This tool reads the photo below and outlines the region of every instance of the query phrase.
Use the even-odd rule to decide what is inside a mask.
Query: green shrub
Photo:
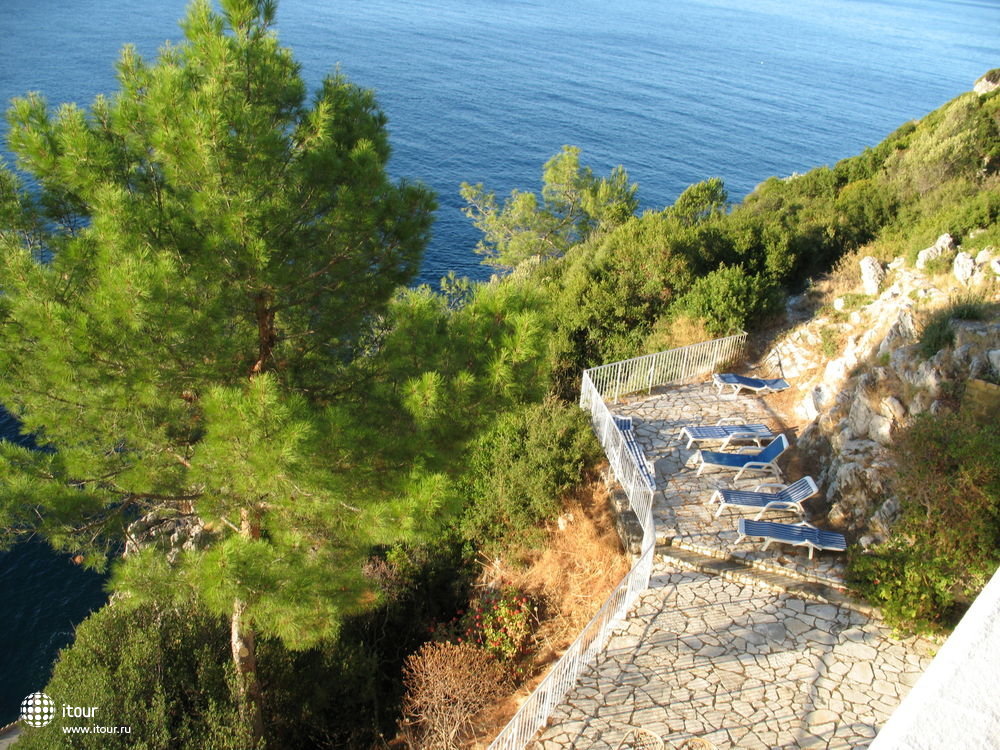
[[[874,300],[874,296],[858,293],[848,293],[841,296],[844,302],[844,311],[852,311],[871,304]]]
[[[832,359],[836,357],[840,352],[842,341],[841,333],[838,329],[831,327],[825,327],[820,330],[821,345],[821,349],[825,357]]]
[[[740,266],[723,266],[697,281],[678,303],[679,310],[704,321],[706,329],[714,336],[722,336],[737,332],[752,322],[757,322],[760,318],[774,313],[780,307],[776,287],[761,275],[750,275]]]
[[[477,545],[487,547],[537,541],[540,523],[556,515],[560,508],[560,496],[580,482],[584,469],[594,464],[602,453],[583,411],[573,405],[565,405],[550,399],[503,415],[494,427],[471,447],[467,461],[468,469],[461,482],[461,489],[469,500],[460,525],[465,538]]]
[[[232,696],[233,674],[229,652],[229,630],[223,620],[194,611],[148,608],[133,611],[114,603],[93,614],[77,628],[74,644],[61,652],[45,692],[59,704],[97,707],[96,724],[131,728],[128,734],[74,734],[74,748],[158,748],[191,747],[232,750],[253,747]],[[16,746],[30,750],[67,747],[63,727],[94,722],[60,717],[42,729],[25,729]]]
[[[954,332],[952,328],[950,314],[946,311],[939,311],[933,315],[923,327],[918,342],[918,350],[925,359],[929,359],[939,351],[952,345],[954,341]]]
[[[951,318],[961,320],[983,320],[987,318],[990,306],[985,293],[978,291],[970,291],[956,296],[951,300],[948,308]]]
[[[856,587],[881,607],[888,622],[895,627],[918,631],[934,630],[953,625],[969,601],[979,592],[1000,563],[1000,426],[994,423],[977,424],[965,414],[922,416],[898,437],[892,449],[895,465],[893,487],[902,509],[891,540],[863,554],[853,555],[850,562],[850,579]]]
[[[515,668],[515,662],[530,650],[530,639],[536,619],[534,607],[526,594],[511,587],[500,589],[488,589],[470,602],[469,608],[463,619],[461,629],[466,639],[484,649],[495,658],[511,668]]]

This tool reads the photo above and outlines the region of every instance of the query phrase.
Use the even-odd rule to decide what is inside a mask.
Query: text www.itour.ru
[[[131,726],[112,727],[99,726],[64,726],[62,729],[63,733],[84,734],[131,734]]]

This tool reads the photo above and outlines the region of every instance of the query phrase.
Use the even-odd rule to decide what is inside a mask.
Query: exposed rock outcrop
[[[922,250],[917,254],[916,267],[919,271],[927,268],[928,263],[940,259],[951,260],[955,255],[957,248],[955,241],[951,235],[946,233],[938,237],[937,241],[931,246]]]
[[[1000,87],[1000,69],[995,69],[986,73],[975,82],[973,90],[976,94],[983,95],[989,93]]]
[[[881,287],[886,275],[881,263],[875,257],[864,257],[860,262],[861,281],[864,294],[873,296],[879,294]]]
[[[181,552],[202,549],[207,546],[210,539],[210,533],[201,520],[195,515],[165,515],[160,511],[155,511],[131,523],[128,528],[125,556],[136,553],[141,549],[153,546],[166,552],[168,561],[172,564],[176,562]]]
[[[781,363],[784,375],[800,390],[795,413],[806,425],[797,445],[821,465],[819,480],[830,506],[829,523],[859,535],[866,545],[885,538],[900,508],[887,482],[892,469],[888,450],[898,429],[923,412],[939,413],[954,395],[956,383],[972,378],[1000,378],[1000,321],[952,321],[953,343],[925,359],[918,343],[925,311],[946,306],[949,295],[935,285],[938,280],[906,266],[902,258],[889,263],[887,277],[880,264],[862,260],[862,280],[870,273],[866,294],[874,284],[876,264],[889,284],[873,301],[851,311],[842,303],[837,312],[819,316],[792,330],[771,352]],[[991,268],[996,261],[991,248],[974,256],[959,252],[951,235],[942,235],[933,247],[921,252],[926,260],[957,255],[954,274],[961,283],[997,299],[1000,285]],[[836,356],[828,357],[831,342],[839,342]]]

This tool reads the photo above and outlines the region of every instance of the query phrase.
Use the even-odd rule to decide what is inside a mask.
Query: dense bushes
[[[31,750],[67,747],[63,727],[90,724],[130,728],[130,734],[74,734],[74,748],[143,748],[198,747],[210,750],[242,750],[253,746],[231,694],[233,672],[228,656],[228,629],[223,621],[196,611],[152,608],[130,611],[112,604],[95,613],[78,627],[74,644],[61,652],[51,680],[44,690],[59,704],[99,708],[93,721],[59,717],[45,728],[24,731],[17,746]]]
[[[851,559],[850,572],[852,583],[882,608],[887,621],[898,627],[927,631],[954,624],[968,602],[976,595],[1000,563],[1000,426],[994,423],[977,424],[964,415],[955,414],[935,417],[921,416],[893,445],[895,464],[894,488],[901,505],[901,516],[891,540]]]
[[[464,536],[479,548],[489,548],[512,540],[529,541],[540,531],[538,524],[558,513],[560,496],[580,481],[582,470],[596,462],[600,450],[583,412],[576,407],[563,405],[552,399],[504,414],[492,430],[474,444],[468,454],[468,468],[460,487],[468,502],[461,526]]]
[[[757,322],[763,317],[773,313],[778,309],[777,289],[763,277],[746,273],[741,266],[724,266],[696,281],[690,290],[678,303],[680,310],[693,317],[703,320],[707,331],[713,336],[724,336],[740,331],[752,322]]]

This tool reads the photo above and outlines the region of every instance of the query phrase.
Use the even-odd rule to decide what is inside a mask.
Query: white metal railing
[[[621,395],[645,390],[649,391],[656,386],[674,383],[711,372],[716,368],[738,358],[742,355],[747,335],[744,331],[735,335],[600,366],[587,370],[598,393],[606,400],[617,402]],[[581,391],[581,407],[588,408],[584,403]]]
[[[649,583],[655,548],[655,527],[652,516],[653,491],[649,488],[632,453],[628,451],[620,431],[615,428],[606,400],[613,394],[616,401],[623,394],[680,381],[708,372],[717,366],[738,357],[742,352],[747,333],[585,370],[582,377],[580,406],[590,412],[591,424],[604,450],[613,471],[641,525],[643,534],[639,555],[630,570],[610,595],[602,607],[490,745],[488,750],[522,750],[545,724],[554,709],[575,684],[582,671],[591,664],[602,650],[612,632],[623,623],[628,612]]]

